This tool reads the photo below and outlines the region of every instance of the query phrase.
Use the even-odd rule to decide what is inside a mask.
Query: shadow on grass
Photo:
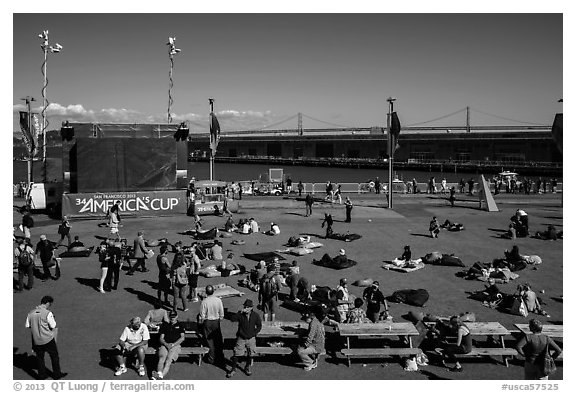
[[[442,377],[438,375],[427,370],[420,369],[418,372],[426,377],[430,380],[451,380],[448,378]]]

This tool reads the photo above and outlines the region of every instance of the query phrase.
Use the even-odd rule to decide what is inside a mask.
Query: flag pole
[[[212,119],[213,107],[214,99],[210,98],[209,97],[210,112],[209,119],[210,141],[210,161],[209,159],[210,165],[210,181],[214,180],[213,179],[214,163],[214,154],[213,143],[215,144],[215,140],[213,141],[214,135],[212,135]]]
[[[393,194],[392,190],[393,178],[393,157],[394,153],[393,138],[391,132],[391,115],[393,111],[393,103],[396,99],[390,96],[387,100],[388,104],[387,125],[388,142],[389,162],[388,185],[388,208],[391,209],[393,208]]]

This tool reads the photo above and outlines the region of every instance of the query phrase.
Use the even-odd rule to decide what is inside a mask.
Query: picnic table
[[[421,353],[421,349],[412,347],[412,336],[419,336],[420,333],[412,323],[401,323],[386,322],[382,323],[345,323],[339,324],[338,329],[340,335],[346,338],[346,347],[341,353],[347,358],[348,366],[351,366],[351,358],[356,357],[365,358],[395,356],[409,356]],[[408,348],[351,348],[350,337],[365,338],[387,338],[392,336],[407,337]]]
[[[486,336],[488,337],[499,336],[501,347],[499,348],[473,348],[472,351],[466,354],[460,354],[456,356],[502,356],[503,362],[508,368],[508,356],[513,356],[517,355],[516,349],[510,348],[506,348],[505,344],[504,337],[511,334],[509,330],[503,326],[498,322],[462,322],[469,329],[471,336]]]
[[[183,344],[189,341],[189,339],[199,339],[199,346],[182,345],[180,355],[184,356],[189,355],[198,355],[198,365],[201,366],[202,362],[202,356],[209,352],[209,348],[204,347],[202,338],[197,323],[189,321],[185,321],[180,323],[184,326],[185,340]],[[149,329],[150,336],[157,336],[159,339],[159,328],[157,329]],[[149,347],[146,351],[146,355],[151,355],[156,353],[157,349],[153,347]]]
[[[308,323],[301,321],[267,321],[262,323],[262,328],[257,336],[257,340],[262,344],[256,347],[257,355],[288,355],[293,353],[291,347],[282,345],[268,345],[268,339],[278,339],[282,340],[281,343],[285,344],[285,340],[290,340],[297,339],[304,335],[308,328]]]
[[[544,324],[542,328],[542,333],[552,338],[563,338],[563,325]],[[529,324],[515,324],[516,327],[525,334],[528,335],[532,334],[529,328]]]

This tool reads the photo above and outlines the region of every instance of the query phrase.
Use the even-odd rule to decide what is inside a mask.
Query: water
[[[251,180],[257,180],[261,174],[267,174],[270,168],[282,168],[285,175],[290,177],[294,182],[301,181],[305,183],[321,183],[329,180],[333,182],[352,183],[366,182],[378,177],[383,184],[388,182],[388,166],[379,169],[367,168],[314,167],[273,165],[263,164],[244,164],[214,163],[214,179],[226,181]],[[414,178],[420,183],[426,182],[431,176],[435,176],[437,184],[444,178],[449,182],[459,182],[462,178],[466,181],[472,177],[476,181],[480,172],[476,173],[465,172],[455,173],[452,166],[452,171],[424,171],[404,170],[394,171],[398,178],[405,181],[410,181]],[[197,180],[209,178],[209,162],[189,162],[188,167],[188,179],[194,176]],[[483,173],[487,179],[492,177],[497,172],[488,172]],[[538,176],[525,176],[536,180]],[[524,174],[520,173],[521,179]]]
[[[258,180],[260,175],[267,174],[270,168],[282,168],[285,175],[289,176],[295,182],[301,181],[305,183],[324,183],[328,180],[339,183],[358,183],[373,180],[378,177],[383,184],[388,182],[388,167],[378,169],[366,168],[310,167],[300,166],[289,166],[262,164],[246,164],[214,163],[214,179],[228,181],[251,180]],[[424,171],[402,170],[394,171],[398,178],[408,182],[414,178],[420,183],[424,183],[434,175],[438,184],[444,176],[448,182],[457,182],[462,178],[467,181],[471,176],[476,181],[479,173],[455,173],[452,166],[452,171]],[[209,178],[209,162],[188,162],[188,178],[194,177],[198,180]],[[48,180],[62,179],[61,166],[61,158],[48,158]],[[26,162],[20,161],[13,161],[13,182],[26,181]],[[34,162],[34,181],[41,181],[42,167],[40,162]],[[486,178],[491,178],[495,173],[484,173]],[[534,180],[539,176],[525,176]],[[520,172],[520,178],[525,177]],[[561,182],[561,177],[557,178]]]

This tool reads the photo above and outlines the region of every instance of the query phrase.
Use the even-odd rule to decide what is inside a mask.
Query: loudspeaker
[[[178,141],[186,141],[188,137],[189,133],[189,129],[184,123],[182,124],[181,124],[177,130],[174,135],[175,140]]]
[[[62,126],[61,131],[61,136],[62,140],[71,141],[74,137],[74,128],[71,126]]]

